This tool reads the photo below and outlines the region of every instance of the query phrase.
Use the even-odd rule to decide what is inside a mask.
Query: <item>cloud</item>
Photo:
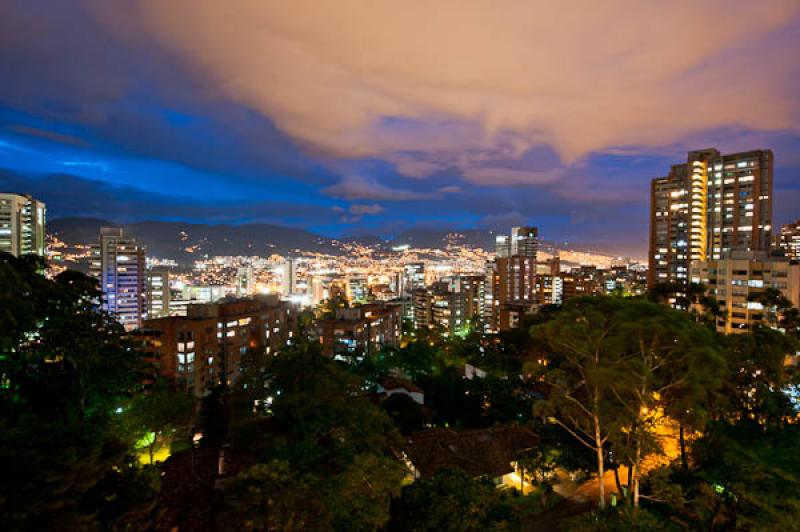
[[[382,213],[384,211],[383,207],[377,204],[373,204],[369,205],[365,204],[353,204],[349,206],[348,211],[352,214],[361,214],[359,215],[369,214],[373,215]]]
[[[496,168],[486,167],[465,170],[461,175],[467,180],[473,183],[496,186],[513,185],[540,185],[554,183],[564,174],[563,170],[557,169],[542,172],[532,171],[515,170],[506,168]]]
[[[388,200],[397,201],[421,199],[426,198],[426,195],[409,190],[390,188],[372,179],[356,175],[351,175],[343,178],[336,184],[323,188],[322,192],[331,197],[347,200]]]
[[[800,5],[794,0],[773,0],[767,10],[759,2],[677,0],[666,4],[634,1],[552,3],[528,2],[503,4],[449,1],[435,3],[344,0],[321,5],[312,1],[139,0],[130,5],[95,1],[101,21],[147,39],[155,38],[199,72],[208,88],[269,116],[279,128],[304,145],[341,157],[389,156],[409,151],[423,154],[419,163],[401,162],[397,171],[416,178],[438,168],[426,154],[445,154],[469,148],[495,149],[509,140],[518,154],[536,145],[551,145],[567,163],[595,152],[627,146],[658,146],[685,135],[721,126],[745,124],[755,130],[797,129],[798,102],[789,82],[799,69],[795,56],[797,36],[785,36],[788,46],[765,53],[764,43],[781,37],[781,30],[797,22]]]

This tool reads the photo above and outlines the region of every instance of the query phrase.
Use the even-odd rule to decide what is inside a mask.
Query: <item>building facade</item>
[[[0,193],[0,252],[5,252],[17,256],[29,254],[35,254],[44,257],[46,253],[46,235],[45,231],[46,217],[46,207],[44,203],[26,195]]]
[[[292,304],[278,300],[278,296],[264,296],[258,298],[206,304],[195,304],[187,306],[187,315],[145,320],[143,331],[152,339],[151,344],[161,374],[179,383],[197,396],[202,396],[219,384],[232,384],[239,379],[242,357],[250,349],[264,349],[267,354],[276,355],[291,342],[297,325],[297,310]]]
[[[170,273],[168,268],[161,267],[149,269],[146,273],[146,292],[147,318],[149,319],[166,317],[170,315],[170,304],[171,300],[170,283]]]
[[[335,357],[359,357],[375,353],[388,346],[399,347],[402,331],[403,306],[386,302],[375,302],[351,308],[336,309],[334,317],[317,319],[314,326],[314,336],[321,346],[323,355]]]
[[[720,314],[717,320],[717,331],[727,334],[746,332],[758,323],[770,324],[770,309],[765,309],[762,304],[751,299],[769,288],[777,289],[796,307],[800,305],[800,263],[783,257],[770,257],[765,252],[731,251],[724,258],[693,262],[691,270],[691,282],[706,284],[710,295],[715,297],[720,306]]]
[[[129,331],[141,326],[147,312],[145,284],[145,251],[134,238],[125,236],[121,228],[101,228],[98,244],[93,244],[91,252],[90,273],[99,281],[102,293],[102,307]]]
[[[784,253],[788,258],[795,260],[800,260],[800,220],[798,220],[793,223],[783,225],[777,239],[777,245]]]
[[[691,262],[718,259],[733,250],[768,251],[771,241],[773,170],[773,153],[769,150],[757,150],[725,155],[714,149],[690,151],[686,163],[673,165],[668,176],[654,179],[651,185],[651,201],[648,284],[652,286],[657,283],[688,283]]]

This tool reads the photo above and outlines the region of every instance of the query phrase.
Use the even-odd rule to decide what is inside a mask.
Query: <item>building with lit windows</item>
[[[491,289],[491,296],[487,298],[487,304],[484,314],[487,332],[495,332],[515,328],[525,314],[532,311],[536,302],[536,265],[538,249],[538,230],[534,227],[513,227],[509,238],[498,236],[496,243],[496,258],[489,266],[487,274],[487,287]]]
[[[146,315],[145,268],[145,250],[134,238],[124,235],[122,228],[101,228],[98,244],[93,245],[91,251],[90,273],[99,281],[102,293],[102,308],[109,313],[129,331],[140,327]]]
[[[46,207],[44,203],[26,195],[0,193],[0,252],[6,252],[18,257],[27,254],[34,254],[44,257],[46,252],[45,226],[46,220]]]
[[[770,288],[778,289],[795,307],[800,306],[800,263],[783,257],[772,257],[763,252],[731,251],[724,258],[693,262],[691,269],[691,282],[706,284],[710,295],[714,296],[719,304],[721,313],[717,321],[717,331],[727,334],[745,332],[751,329],[754,324],[759,323],[769,324],[771,310],[763,307],[761,303],[750,300],[756,295]]]
[[[151,350],[162,375],[173,380],[198,396],[206,394],[214,387],[222,383],[231,384],[237,381],[240,375],[242,357],[249,349],[262,350],[271,355],[276,355],[292,341],[297,324],[297,308],[274,295],[227,302],[187,305],[187,315],[144,320],[143,331],[154,339]]]
[[[785,256],[795,260],[800,260],[800,220],[794,221],[794,223],[783,225],[777,239],[777,247],[783,250]]]
[[[426,284],[425,277],[425,264],[420,262],[421,263],[409,263],[405,265],[403,269],[403,286],[402,293],[407,296],[412,294],[417,289],[425,288]]]
[[[648,284],[665,283],[688,283],[691,262],[719,259],[732,250],[767,251],[771,241],[773,170],[773,153],[769,150],[759,150],[723,155],[714,148],[689,152],[687,162],[672,166],[668,176],[654,179],[651,185],[651,204]]]
[[[322,352],[325,356],[352,358],[375,353],[388,346],[399,347],[402,331],[403,305],[386,302],[375,302],[354,307],[337,309],[333,317],[319,319],[315,321],[313,332],[314,337],[322,347]]]
[[[146,274],[146,291],[147,317],[151,319],[165,317],[170,315],[170,303],[171,299],[170,288],[170,274],[168,268],[161,267],[148,270]]]

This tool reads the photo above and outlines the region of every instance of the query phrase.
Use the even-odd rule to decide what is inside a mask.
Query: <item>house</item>
[[[493,480],[498,487],[509,487],[520,489],[520,478],[516,465],[516,459],[520,453],[532,448],[538,444],[540,438],[529,429],[515,426],[480,429],[459,430],[447,428],[434,428],[415,433],[409,437],[403,450],[410,475],[414,479],[433,475],[439,469],[461,469],[473,477]]]
[[[407,396],[420,405],[424,405],[424,391],[410,380],[398,377],[387,377],[380,382],[377,387],[378,394],[384,394],[388,397],[395,394],[402,394]]]

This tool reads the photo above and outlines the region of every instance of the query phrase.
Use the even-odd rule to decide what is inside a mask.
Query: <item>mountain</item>
[[[197,224],[181,222],[150,221],[126,224],[118,224],[94,218],[65,218],[48,221],[48,232],[69,245],[95,243],[101,227],[122,227],[126,233],[136,238],[147,247],[149,253],[154,256],[185,261],[206,255],[212,256],[229,255],[269,255],[274,253],[287,254],[305,252],[341,253],[337,241],[300,229],[268,224],[220,225]]]
[[[150,255],[163,258],[174,259],[185,263],[204,256],[245,255],[267,256],[275,253],[287,255],[315,252],[339,255],[349,252],[343,245],[353,243],[388,250],[392,247],[407,245],[417,248],[443,249],[450,245],[477,247],[493,251],[496,233],[492,231],[475,229],[463,230],[442,230],[427,228],[415,228],[406,231],[389,240],[376,236],[365,236],[337,239],[321,236],[305,230],[269,224],[217,225],[178,222],[150,221],[125,224],[118,224],[95,218],[64,218],[48,221],[48,232],[69,245],[95,243],[101,227],[122,227],[126,233],[139,239],[147,248]],[[600,256],[613,254],[596,249],[592,251],[582,246],[564,243],[554,243],[543,241],[540,246],[541,251],[552,254],[559,250],[563,252],[578,252],[583,251]]]

